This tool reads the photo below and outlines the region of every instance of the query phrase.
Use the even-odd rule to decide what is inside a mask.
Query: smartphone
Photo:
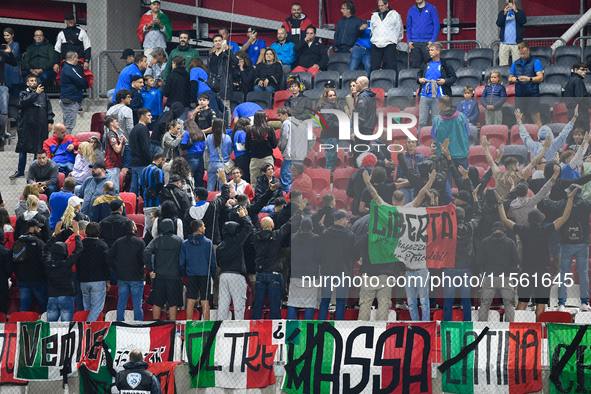
[[[2,48],[5,49],[9,48],[8,47],[8,45],[6,44],[2,44]]]
[[[227,45],[227,40],[223,40],[222,43],[223,47],[225,45]]]
[[[509,2],[508,5],[509,7],[513,7],[513,2]]]

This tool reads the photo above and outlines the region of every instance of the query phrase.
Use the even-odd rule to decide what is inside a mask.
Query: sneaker
[[[589,303],[584,303],[586,304],[582,304],[581,307],[580,311],[583,312],[587,312],[591,311],[591,305],[590,307]]]
[[[4,139],[5,138],[7,139],[12,138],[12,135],[8,133],[5,133],[4,135]]]
[[[22,173],[17,170],[13,175],[9,176],[9,179],[16,179],[20,177],[24,177],[24,173]]]
[[[565,305],[558,305],[557,310],[557,311],[561,312],[565,312],[566,310]],[[588,306],[590,305],[586,304],[588,308],[590,307]],[[583,308],[580,309],[583,310]]]
[[[406,303],[404,302],[402,303],[398,303],[395,305],[395,309],[405,310],[409,308],[408,307]]]

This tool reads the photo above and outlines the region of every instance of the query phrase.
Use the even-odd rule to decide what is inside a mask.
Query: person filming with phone
[[[505,66],[509,65],[509,56],[510,54],[513,62],[520,58],[518,47],[518,44],[523,41],[523,26],[528,22],[524,11],[517,8],[513,0],[506,0],[507,6],[499,12],[496,24],[500,28],[499,38],[501,42],[499,49],[499,66]]]

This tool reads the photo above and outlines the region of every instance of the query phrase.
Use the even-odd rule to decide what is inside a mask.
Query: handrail
[[[448,46],[447,50],[448,49],[450,44],[454,44],[471,43],[475,43],[477,46],[477,48],[482,48],[482,44],[479,41],[475,40],[452,40],[446,41],[448,40],[444,41],[436,41],[442,45],[447,44]]]
[[[108,97],[106,96],[108,89],[104,93],[102,90],[101,81],[102,77],[101,73],[102,65],[102,57],[107,54],[116,54],[114,53],[122,54],[124,50],[104,50],[99,53],[97,57],[97,69],[96,76],[97,94],[97,98],[104,97]],[[134,52],[139,53],[143,53],[143,49],[134,49]],[[117,71],[117,67],[111,60],[111,63]],[[122,69],[118,71],[119,73]]]
[[[523,41],[531,42],[532,41],[562,41],[564,47],[566,45],[566,41],[563,39],[559,37],[539,37],[537,38],[524,38]],[[490,43],[489,48],[493,49],[494,46],[498,46],[501,42],[500,39],[499,39],[492,41],[491,44]]]

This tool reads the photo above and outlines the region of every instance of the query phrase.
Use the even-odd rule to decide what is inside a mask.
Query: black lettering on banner
[[[262,346],[261,355],[261,363],[262,367],[268,370],[271,370],[273,366],[273,361],[275,352],[274,351],[266,352],[268,345],[260,345]],[[266,362],[267,358],[271,360],[269,364]],[[278,345],[271,345],[272,348]]]
[[[502,379],[502,369],[501,365],[503,352],[503,331],[498,331],[497,352],[496,366],[497,376],[497,385],[501,385],[503,384]]]
[[[429,241],[427,231],[428,226],[429,222],[429,214],[424,214],[426,215],[418,215],[419,225],[416,235],[416,240],[420,242],[424,242],[426,243]]]
[[[353,344],[358,336],[365,335],[365,349],[372,349],[373,345],[374,327],[368,326],[361,326],[352,331],[348,337],[345,347],[344,365],[359,365],[362,367],[362,371],[360,383],[354,387],[350,386],[351,377],[349,373],[343,374],[343,393],[354,394],[361,393],[365,388],[369,382],[370,373],[371,359],[359,357],[352,357],[351,352],[352,354]]]
[[[56,366],[57,364],[58,342],[57,333],[55,334],[41,339],[42,354],[41,361],[41,367]]]
[[[77,328],[78,333],[77,337],[78,347],[76,351],[76,362],[80,361],[82,357],[83,346],[84,336],[84,323],[82,322],[78,322],[74,323],[71,323],[70,328],[71,330],[72,324],[75,324]]]
[[[64,361],[67,359],[71,360],[74,353],[75,347],[76,336],[76,332],[69,332],[66,334],[61,336],[61,343],[60,362],[60,366],[64,365]]]
[[[92,334],[92,346],[87,346],[88,352],[88,356],[87,356],[89,360],[96,360],[99,358],[102,345],[105,339],[105,335],[108,329],[109,328],[104,328]]]
[[[406,221],[408,229],[408,237],[410,241],[414,242],[415,240],[415,232],[416,228],[412,225],[412,220],[410,219],[416,219],[416,215],[410,214],[406,214]]]
[[[192,352],[187,352],[189,364],[189,371],[192,378],[198,375],[200,370],[205,366],[206,370],[213,371],[217,370],[221,372],[221,366],[209,366],[210,360],[210,354],[212,346],[221,325],[223,321],[215,321],[212,327],[211,331],[189,334],[187,338],[189,349],[193,349],[193,341],[198,338],[202,338],[203,350],[199,361],[196,365],[192,357]]]
[[[4,368],[7,374],[12,375],[14,371],[14,365],[13,360],[10,360],[11,348],[12,340],[14,339],[16,345],[17,337],[17,333],[1,333],[0,338],[2,338],[2,348],[0,351],[0,366]],[[10,364],[13,364],[11,368]]]
[[[430,370],[428,367],[429,356],[431,351],[431,338],[427,330],[419,326],[419,327],[412,326],[407,329],[407,338],[405,347],[404,358],[402,373],[402,379],[403,387],[402,392],[407,393],[411,392],[410,388],[412,383],[420,383],[420,392],[424,393],[428,392],[430,376]],[[421,369],[419,375],[411,375],[412,358],[414,354],[414,346],[415,336],[420,336],[423,341],[423,351],[421,361]]]
[[[40,336],[40,332],[42,323],[35,324],[35,327],[33,337],[33,341],[31,344],[31,339],[29,333],[27,325],[22,325],[21,327],[24,346],[25,360],[26,366],[31,367],[33,366],[37,353]]]
[[[234,372],[234,367],[236,348],[236,339],[243,336],[243,334],[241,333],[225,333],[224,336],[228,338],[232,338],[231,356],[230,359],[229,372]]]
[[[558,344],[555,348],[554,352],[552,356],[552,365],[555,366],[559,362],[561,350],[563,349],[567,350],[568,349],[568,345],[564,344]],[[562,384],[562,383],[561,379],[557,379],[554,383],[555,387],[558,391],[563,393],[567,393],[571,392],[573,387],[574,383],[573,381],[570,381],[568,386],[566,389]]]
[[[278,324],[277,330],[273,333],[273,338],[277,340],[283,339],[285,335],[282,331],[282,324],[281,320]]]
[[[392,218],[390,214],[389,217],[389,221],[388,226],[389,227],[385,228],[378,229],[379,215],[379,211],[378,206],[374,206],[372,210],[373,220],[373,228],[372,233],[376,235],[381,235],[379,236],[385,237],[387,233],[392,226]]]
[[[491,353],[491,342],[492,336],[496,336],[497,335],[496,331],[488,331],[486,335],[487,339],[486,348],[486,384],[489,385],[491,384],[490,368],[491,360],[490,361]]]
[[[241,365],[241,372],[245,373],[245,367],[248,366],[248,368],[254,371],[258,371],[260,369],[260,365],[255,366],[251,364],[252,361],[257,359],[261,351],[261,345],[257,342],[256,351],[253,357],[248,357],[248,343],[251,336],[259,338],[258,332],[244,332],[244,338],[243,353]]]
[[[583,345],[578,347],[577,351],[576,366],[577,384],[576,393],[588,393],[588,390],[585,389],[585,385],[586,381],[585,376],[585,370],[591,370],[591,365],[585,365],[584,363],[585,349],[588,347]]]
[[[522,383],[527,383],[527,349],[533,346],[536,356],[540,345],[540,339],[538,336],[538,331],[530,329],[526,331],[523,335],[521,349],[522,347],[522,357],[521,361],[522,369]],[[539,380],[538,371],[538,357],[534,357],[533,373],[533,377],[534,381]],[[528,342],[528,338],[532,338],[531,342]]]
[[[442,239],[447,238],[451,240],[455,239],[454,238],[454,232],[453,228],[454,228],[451,216],[450,216],[449,212],[445,211],[443,211],[441,215],[442,220],[442,232],[441,237]]]
[[[573,340],[565,349],[565,354],[557,360],[557,363],[553,363],[551,369],[550,378],[549,376],[550,381],[554,383],[557,387],[560,380],[560,376],[569,360],[574,355],[576,350],[581,343],[584,336],[586,332],[588,326],[584,325],[585,326],[579,326],[578,330]],[[559,353],[557,356],[556,354],[553,356],[559,357]]]
[[[451,368],[445,372],[444,376],[445,382],[449,384],[460,385],[460,384],[465,385],[467,384],[467,378],[465,373],[462,373],[462,380],[456,379],[451,378]],[[451,334],[450,330],[445,331],[446,354],[446,359],[451,359],[452,355],[451,354],[451,349],[452,345]],[[466,364],[465,359],[462,364],[464,365]]]
[[[472,338],[472,344],[478,337],[475,332],[471,331],[466,333],[464,337],[464,344],[463,342],[464,347],[468,346],[468,337]],[[467,384],[467,358],[462,358],[462,373],[463,379],[465,383],[463,384]],[[478,365],[479,356],[478,347],[477,345],[474,349],[474,354],[473,365]],[[477,385],[479,380],[478,375],[478,368],[473,368],[473,385]]]
[[[328,325],[325,329],[325,335],[323,334],[318,344],[316,351],[316,357],[314,365],[314,372],[313,393],[321,393],[321,382],[332,382],[332,392],[336,394],[341,392],[340,389],[340,375],[341,361],[343,350],[343,341],[340,334],[332,325]],[[332,372],[324,373],[322,370],[322,366],[324,359],[324,342],[331,339],[327,339],[327,335],[333,336],[333,364],[334,368]]]
[[[436,219],[442,215],[439,213],[432,213],[429,215],[431,219],[432,232],[433,240],[437,239],[437,238]]]
[[[377,394],[387,394],[393,392],[395,388],[399,386],[400,382],[400,371],[401,359],[385,359],[382,357],[386,341],[392,336],[396,336],[394,343],[394,348],[403,348],[404,344],[404,333],[407,327],[401,326],[394,326],[384,331],[380,336],[376,344],[376,348],[374,358],[374,366],[391,367],[393,371],[392,380],[388,386],[380,390],[381,384],[380,385],[381,375],[373,375],[373,392]]]
[[[475,332],[468,332],[464,334],[464,346],[457,355],[441,364],[438,369],[442,374],[461,360],[465,360],[470,352],[475,351],[474,365],[478,365],[477,358],[477,347],[489,330],[488,326],[484,328],[481,333],[475,339],[471,344],[467,344],[467,336],[475,336]],[[474,377],[475,375],[474,385],[476,385],[478,379],[476,379],[477,373],[477,368],[474,368]]]

